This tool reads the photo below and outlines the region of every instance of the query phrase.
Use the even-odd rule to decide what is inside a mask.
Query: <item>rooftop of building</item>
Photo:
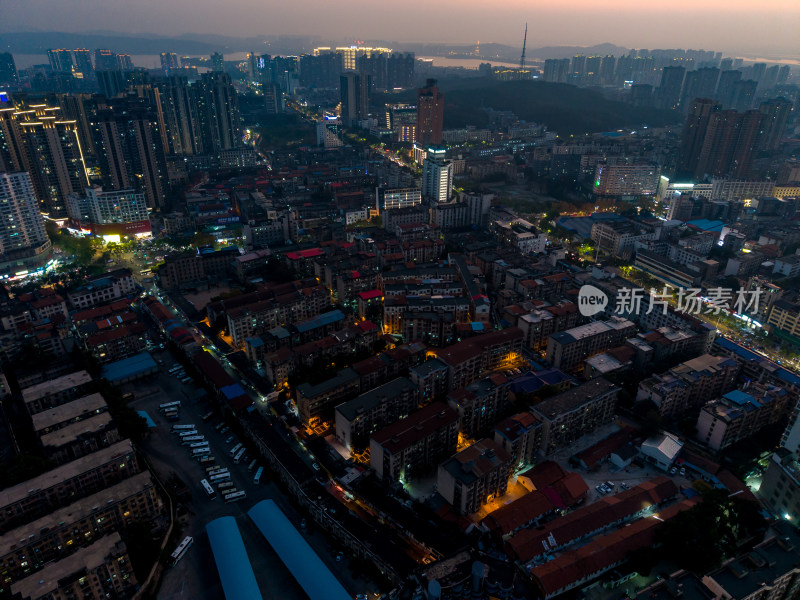
[[[135,454],[130,440],[126,439],[70,462],[16,485],[0,491],[0,506],[8,506],[22,500],[28,495],[38,491],[48,489],[120,457]]]
[[[81,438],[82,436],[91,435],[104,431],[111,425],[112,420],[111,416],[108,412],[104,412],[71,424],[41,436],[40,440],[45,449],[49,447],[54,448],[59,448],[65,445],[70,444]]]
[[[107,408],[107,404],[104,398],[98,393],[94,393],[87,396],[82,397],[56,407],[37,413],[32,416],[34,431],[41,431],[58,424],[73,420],[83,415],[88,415]]]
[[[156,362],[148,352],[145,351],[133,356],[107,364],[102,367],[102,377],[113,383],[156,370],[158,368]]]
[[[435,358],[430,358],[422,363],[409,368],[409,371],[418,377],[423,379],[434,373],[447,370],[447,366],[442,362]]]
[[[362,394],[355,398],[336,407],[336,412],[339,413],[349,421],[353,421],[360,415],[368,412],[383,403],[391,400],[405,394],[413,394],[417,392],[417,388],[411,381],[404,377],[400,377]]]
[[[486,438],[476,442],[452,457],[441,465],[451,476],[469,486],[473,482],[505,464],[510,462],[511,457],[504,449],[491,439]]]
[[[117,547],[124,547],[119,533],[115,532],[101,538],[89,546],[80,549],[75,553],[48,565],[44,568],[11,585],[12,593],[18,594],[23,598],[42,598],[56,592],[61,585],[61,581],[77,573],[96,569],[104,564],[108,556],[114,554]]]
[[[619,391],[617,386],[601,376],[586,383],[544,400],[532,407],[534,415],[551,421],[566,413],[576,410],[593,401],[607,394]]]
[[[541,424],[530,412],[521,412],[505,419],[499,422],[494,429],[495,433],[512,442],[513,442]]]
[[[52,530],[70,526],[77,521],[88,516],[100,507],[115,503],[130,497],[153,485],[151,474],[145,471],[134,475],[92,495],[87,496],[36,520],[11,530],[0,536],[0,556],[4,556],[15,548],[23,538],[28,543]]]
[[[380,430],[372,436],[372,440],[382,446],[384,450],[390,453],[395,453],[413,445],[442,428],[458,422],[458,414],[443,402],[435,402],[413,413],[407,417]]]
[[[756,546],[751,552],[728,562],[718,569],[709,573],[708,577],[714,581],[734,598],[748,598],[758,590],[773,584],[778,578],[798,567],[798,551],[800,551],[800,533],[796,527],[784,521],[777,521],[772,527],[768,535],[772,536]]]
[[[614,317],[603,321],[596,321],[560,332],[555,333],[550,336],[562,343],[567,343],[580,340],[611,331],[617,331],[635,327],[634,323],[626,319],[618,317]]]
[[[23,400],[26,404],[69,389],[88,384],[92,379],[87,371],[83,370],[69,374],[25,388],[21,392]]]
[[[342,385],[351,385],[359,382],[359,376],[357,372],[351,368],[346,368],[337,372],[335,376],[317,384],[304,383],[297,386],[296,391],[301,395],[307,398],[312,398],[326,393]]]

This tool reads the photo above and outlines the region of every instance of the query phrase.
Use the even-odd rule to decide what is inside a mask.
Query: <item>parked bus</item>
[[[224,495],[224,499],[226,503],[237,502],[246,498],[246,491],[236,491],[238,492],[229,493]]]
[[[185,431],[187,430],[178,431],[178,434],[180,438],[184,438],[190,436],[195,436],[199,435],[198,431],[195,429],[191,430]]]
[[[198,458],[198,462],[201,464],[206,464],[215,462],[215,456],[205,455]]]
[[[209,479],[212,483],[216,483],[225,481],[230,480],[231,476],[229,472],[222,473],[216,473],[210,476]]]
[[[216,493],[214,489],[208,481],[207,479],[202,479],[201,484],[210,499],[214,499],[216,497]]]
[[[185,446],[193,443],[205,441],[205,437],[201,435],[196,435],[194,436],[187,436],[181,439],[181,444]]]
[[[246,450],[243,446],[234,457],[234,460],[235,464],[239,464],[241,461],[245,453]]]
[[[193,381],[191,377],[185,376],[187,377],[185,377],[181,379],[181,383],[185,385],[190,383]]]
[[[196,429],[194,424],[188,424],[182,425],[184,424],[180,425],[173,425],[171,429],[172,432],[189,431]]]
[[[187,535],[171,555],[171,565],[175,565],[184,557],[188,550],[193,544],[193,538]]]
[[[201,418],[203,422],[207,422],[213,417],[214,413],[213,409],[212,411],[210,411],[201,417]]]
[[[179,371],[183,368],[179,365],[175,366],[174,366],[169,369],[168,372],[171,375],[173,375]]]
[[[264,471],[264,467],[263,466],[258,468],[254,476],[253,483],[256,485],[260,484],[260,482],[262,475]]]
[[[209,455],[210,453],[210,448],[208,447],[203,447],[201,448],[194,448],[192,451],[191,455],[194,457],[199,457],[205,455]]]
[[[179,409],[181,405],[181,401],[172,401],[174,402],[163,403],[159,405],[159,411],[163,413],[164,412],[170,409],[175,409],[175,410]]]
[[[243,443],[237,443],[230,451],[230,456],[234,457],[243,447]]]
[[[200,441],[202,442],[198,442],[190,444],[189,447],[191,449],[205,447],[209,447],[209,442],[207,441]]]
[[[221,422],[216,425],[215,424],[215,428],[218,432],[225,426],[224,422]]]
[[[170,410],[172,411],[167,411],[164,415],[168,422],[169,421],[176,421],[180,419],[179,411],[175,410]]]
[[[253,459],[249,464],[248,467],[248,471],[252,472],[256,466],[257,462],[257,459]]]
[[[206,472],[210,474],[216,471],[226,471],[229,469],[223,467],[219,465],[213,465],[215,466],[210,466],[206,468]]]
[[[221,483],[217,486],[220,493],[228,493],[236,491],[235,484],[230,481],[226,481]]]

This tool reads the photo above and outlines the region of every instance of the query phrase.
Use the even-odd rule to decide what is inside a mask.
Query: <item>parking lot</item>
[[[571,465],[569,461],[570,457],[589,447],[619,430],[618,426],[614,424],[608,424],[581,438],[578,442],[560,450],[547,458],[556,462],[567,471],[576,471],[581,475],[589,488],[587,502],[592,502],[610,493],[618,493],[626,487],[633,487],[641,483],[662,475],[666,475],[672,478],[679,487],[683,488],[690,487],[693,480],[690,473],[683,477],[678,471],[674,474],[665,473],[654,466],[640,466],[634,463],[620,470],[607,461],[600,463],[597,469],[589,472]],[[607,482],[613,483],[613,488],[608,492],[602,493],[596,488]]]
[[[194,538],[194,545],[180,562],[165,573],[158,598],[173,599],[215,599],[224,597],[204,526],[212,520],[227,515],[236,517],[255,573],[265,600],[301,600],[307,597],[280,560],[246,515],[246,511],[263,499],[272,498],[284,511],[292,522],[299,528],[302,518],[289,503],[285,495],[270,479],[269,472],[265,471],[259,485],[253,482],[254,471],[248,471],[248,464],[253,458],[235,463],[229,451],[239,440],[231,438],[231,431],[222,433],[214,427],[222,422],[217,413],[205,423],[201,418],[212,410],[212,406],[205,398],[204,391],[191,383],[185,384],[167,371],[177,362],[167,350],[152,354],[161,364],[159,374],[150,379],[123,386],[123,391],[134,393],[133,408],[147,412],[156,425],[141,446],[162,482],[177,474],[192,495],[179,512],[180,538],[188,535]],[[218,490],[216,499],[209,499],[200,481],[209,477],[205,467],[213,463],[200,464],[192,455],[189,447],[182,445],[179,435],[170,431],[175,424],[193,424],[198,434],[207,440],[215,464],[228,469],[236,489],[246,492],[246,500],[226,504]],[[352,594],[374,589],[368,581],[352,577],[346,555],[336,560],[337,553],[322,534],[303,531],[304,536]],[[181,400],[179,420],[170,423],[158,410],[159,404]]]

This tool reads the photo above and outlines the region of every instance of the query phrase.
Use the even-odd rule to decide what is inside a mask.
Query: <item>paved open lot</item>
[[[132,406],[137,410],[146,410],[157,425],[141,445],[161,480],[165,481],[174,473],[187,485],[192,499],[185,503],[186,514],[179,518],[182,526],[181,537],[190,535],[196,541],[185,558],[167,571],[162,581],[159,598],[170,599],[218,599],[224,597],[205,529],[207,523],[219,517],[229,515],[236,518],[264,598],[268,600],[306,600],[306,596],[277,556],[246,515],[247,510],[263,499],[272,498],[299,529],[301,518],[280,489],[270,481],[266,471],[260,485],[253,484],[253,473],[248,471],[248,460],[236,465],[228,450],[237,442],[224,443],[231,433],[219,434],[214,426],[222,420],[217,415],[204,424],[201,417],[211,410],[211,406],[203,397],[203,392],[192,384],[185,385],[165,372],[176,362],[168,351],[153,354],[155,358],[163,361],[162,371],[153,378],[124,387],[125,391],[132,390],[136,396]],[[158,411],[159,404],[181,399],[180,420],[174,424],[195,424],[199,436],[203,435],[209,443],[216,464],[228,468],[237,489],[246,491],[247,499],[236,503],[225,503],[219,494],[214,500],[208,498],[200,482],[206,476],[205,467],[191,457],[188,447],[180,445],[179,435],[169,432],[172,425]],[[340,563],[335,560],[336,552],[322,534],[303,532],[304,536],[349,591],[355,594],[375,590],[374,584],[351,573],[346,555]]]

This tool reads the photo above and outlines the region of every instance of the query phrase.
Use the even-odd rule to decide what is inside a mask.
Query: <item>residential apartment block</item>
[[[632,322],[619,317],[613,317],[606,321],[597,321],[550,335],[547,347],[547,360],[556,368],[563,370],[570,370],[579,366],[587,358],[621,344],[636,333],[636,325]]]
[[[790,396],[785,389],[774,386],[754,386],[741,390],[733,390],[725,394],[719,399],[711,401],[704,405],[698,417],[696,427],[696,439],[715,451],[721,451],[734,444],[755,435],[764,428],[784,419],[789,411]]]
[[[450,392],[447,396],[448,404],[459,414],[459,428],[466,436],[473,437],[479,433],[484,432],[488,433],[492,427],[506,411],[508,398],[508,379],[501,373],[496,373],[473,382],[464,387]]]
[[[548,455],[571,444],[600,426],[613,421],[620,388],[603,378],[599,377],[540,402],[531,408],[531,412],[542,424],[542,441],[541,445],[543,454]]]
[[[458,441],[458,414],[444,403],[434,402],[403,419],[384,428],[372,435],[370,442],[370,464],[380,478],[393,481],[409,479],[425,473],[444,459],[455,453]]]
[[[0,491],[0,530],[5,530],[25,523],[49,513],[65,505],[70,501],[96,492],[110,486],[139,472],[139,467],[135,452],[129,440],[123,440],[113,445],[63,465],[34,478]]]
[[[419,405],[419,390],[408,378],[400,377],[360,395],[352,400],[335,407],[336,438],[347,448],[362,448],[368,445],[371,434],[381,428],[409,415]]]
[[[491,439],[482,439],[457,454],[439,466],[437,480],[437,490],[453,508],[455,512],[461,515],[468,515],[478,511],[487,500],[505,495],[513,458],[500,446]]]
[[[636,399],[637,401],[650,400],[657,406],[661,415],[665,417],[684,415],[689,411],[698,409],[710,398],[717,398],[735,388],[740,366],[734,359],[706,354],[697,358],[687,361],[668,371],[659,375],[655,375],[640,382]]]

